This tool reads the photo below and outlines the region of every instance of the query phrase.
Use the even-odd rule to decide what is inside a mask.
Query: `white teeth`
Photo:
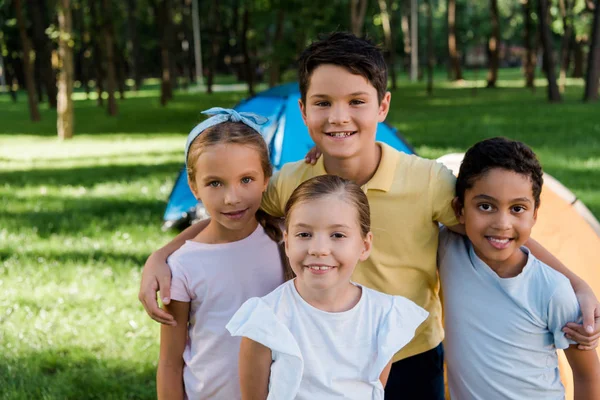
[[[329,135],[335,137],[346,137],[351,135],[353,133],[351,132],[330,132]]]
[[[317,270],[327,270],[332,268],[328,266],[327,266],[309,266],[310,269]]]
[[[509,242],[509,239],[498,239],[490,237],[489,240],[497,243],[505,244]]]

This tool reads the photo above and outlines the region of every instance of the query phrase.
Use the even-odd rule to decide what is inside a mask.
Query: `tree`
[[[566,76],[569,65],[570,57],[570,50],[569,46],[572,40],[573,34],[573,27],[572,2],[568,0],[559,0],[559,6],[563,27],[563,36],[561,42],[561,46],[559,60],[560,64],[559,85],[559,91],[563,94],[566,84]]]
[[[281,63],[280,53],[283,40],[283,36],[285,16],[285,9],[283,8],[283,4],[279,3],[279,8],[277,12],[275,32],[273,43],[273,51],[271,55],[271,65],[269,73],[269,87],[273,87],[279,82],[281,73],[280,69]]]
[[[172,35],[171,6],[169,0],[153,0],[152,3],[160,37],[161,71],[161,91],[160,102],[162,106],[165,106],[169,100],[173,98],[172,80],[170,63],[171,53],[170,49],[172,40]]]
[[[51,108],[56,108],[57,104],[57,93],[56,78],[52,68],[51,61],[52,44],[45,32],[48,28],[47,13],[47,9],[45,0],[28,0],[28,9],[31,19],[32,38],[36,55],[35,62],[39,69],[40,73],[40,88],[42,83],[45,87],[49,104]],[[41,99],[41,92],[38,94]]]
[[[220,49],[221,33],[221,18],[219,8],[219,0],[211,0],[211,13],[212,29],[213,33],[210,48],[210,56],[208,64],[207,87],[207,93],[212,93],[213,91],[214,78],[216,74],[217,61]]]
[[[103,27],[102,31],[104,36],[105,41],[104,43],[105,49],[107,80],[108,107],[107,110],[109,115],[114,116],[118,113],[118,109],[115,97],[116,83],[115,58],[114,37],[114,32],[112,22],[112,0],[102,0],[102,14]]]
[[[430,96],[433,91],[433,73],[435,58],[434,50],[433,29],[433,20],[432,11],[431,0],[424,0],[426,8],[427,28],[427,68],[428,72],[427,87],[427,92]]]
[[[597,0],[595,6],[590,48],[588,58],[588,64],[587,68],[584,101],[588,102],[597,101],[599,96],[598,92],[600,83],[599,84],[600,74],[600,1]]]
[[[410,21],[409,17],[410,11],[410,0],[401,0],[401,25],[403,40],[403,48],[404,58],[403,62],[404,70],[407,71],[409,70],[411,55],[411,50]]]
[[[395,28],[395,23],[392,12],[394,7],[393,1],[388,0],[378,0],[384,36],[385,50],[388,67],[390,73],[392,84],[392,89],[397,89],[396,69],[395,62],[396,56],[395,45],[395,41],[394,39],[396,35]]]
[[[457,44],[456,33],[456,0],[448,0],[447,20],[448,24],[448,49],[451,68],[451,80],[462,80],[461,62]]]
[[[70,5],[70,0],[60,0],[58,7],[59,37],[59,56],[61,65],[58,82],[57,123],[57,130],[59,138],[63,140],[72,138],[73,134],[73,127],[74,115],[72,95],[74,78],[73,75],[74,68],[73,63],[72,15]]]
[[[499,19],[498,0],[490,0],[491,28],[491,35],[488,42],[489,64],[487,83],[487,88],[495,88],[498,75],[499,63],[500,35]]]
[[[104,52],[104,42],[101,37],[101,35],[94,34],[91,35],[92,39],[93,57],[95,69],[95,76],[97,96],[97,104],[99,107],[103,107],[103,102],[104,82],[105,76],[103,64],[104,60],[103,54]],[[90,15],[92,23],[92,31],[97,32],[102,32],[102,25],[98,13],[98,0],[89,0],[90,11]]]
[[[25,83],[27,90],[30,115],[31,120],[35,122],[40,121],[41,118],[39,112],[36,94],[33,72],[33,68],[31,59],[32,53],[32,48],[30,40],[28,36],[23,13],[21,0],[15,0],[14,3],[15,7],[15,11],[23,53],[23,58],[22,56]]]
[[[246,81],[248,85],[248,91],[250,96],[253,96],[255,94],[254,87],[254,70],[251,58],[250,57],[250,53],[248,41],[248,34],[250,22],[250,4],[245,4],[244,9],[242,20],[242,29],[240,35],[240,39],[244,62],[244,76]]]
[[[526,87],[535,90],[535,68],[536,62],[535,57],[535,53],[532,42],[534,31],[533,21],[531,15],[531,0],[522,0],[522,6],[525,24],[524,31],[524,43],[526,50],[526,56],[524,62],[524,70],[526,83]]]
[[[139,63],[140,61],[140,49],[139,36],[137,30],[137,0],[127,0],[127,30],[128,34],[127,43],[127,49],[130,55],[130,70],[134,85],[134,90],[139,90],[142,82]]]
[[[359,37],[363,37],[364,25],[365,18],[367,7],[367,0],[350,0],[351,20],[351,30],[353,34]]]
[[[551,102],[560,102],[561,98],[556,81],[554,66],[555,65],[552,48],[552,43],[550,29],[548,23],[548,5],[547,0],[538,0],[538,15],[541,40],[542,44],[544,61],[543,64],[548,83],[548,100]]]
[[[411,0],[410,6],[411,12],[411,20],[410,24],[411,28],[411,67],[410,78],[413,82],[417,80],[418,76],[418,64],[419,66],[418,57],[418,9],[417,0]]]

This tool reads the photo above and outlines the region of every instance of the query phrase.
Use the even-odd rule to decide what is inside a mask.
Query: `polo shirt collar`
[[[362,187],[365,192],[368,190],[378,190],[386,192],[389,191],[392,185],[394,178],[399,157],[398,151],[383,142],[377,142],[381,149],[381,158],[377,169],[373,177]],[[324,157],[320,157],[317,162],[313,167],[313,176],[325,175],[327,173],[324,166]]]

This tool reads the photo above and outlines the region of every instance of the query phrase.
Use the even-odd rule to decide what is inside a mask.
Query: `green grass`
[[[161,217],[176,174],[182,163],[182,151],[187,131],[201,118],[199,112],[211,106],[231,106],[244,97],[244,93],[188,94],[179,91],[166,109],[159,106],[156,88],[148,88],[119,102],[119,117],[111,118],[91,100],[76,101],[76,138],[60,143],[55,137],[55,113],[42,106],[42,123],[30,123],[24,93],[14,105],[6,95],[0,97],[0,287],[0,399],[154,399],[154,378],[158,349],[158,325],[147,317],[137,299],[140,270],[148,253],[169,239],[173,234],[160,232]],[[558,178],[581,198],[598,218],[600,212],[600,105],[581,104],[581,82],[571,82],[564,104],[548,105],[543,87],[534,94],[520,87],[520,76],[513,71],[502,71],[499,90],[473,89],[484,81],[452,84],[439,80],[432,97],[426,95],[423,84],[410,84],[403,78],[393,95],[392,108],[388,121],[399,129],[420,154],[433,158],[448,152],[463,151],[477,140],[502,134],[529,143],[539,155],[547,171]],[[482,70],[478,79],[486,78]]]

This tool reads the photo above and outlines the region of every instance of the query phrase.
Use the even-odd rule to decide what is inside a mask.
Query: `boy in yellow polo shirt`
[[[346,33],[335,33],[307,47],[299,59],[300,107],[311,137],[324,155],[314,166],[301,161],[285,165],[271,181],[263,199],[262,209],[275,216],[282,216],[285,204],[293,190],[302,182],[312,177],[329,173],[355,181],[364,188],[370,203],[374,240],[371,256],[356,269],[352,280],[388,294],[405,296],[427,310],[431,314],[417,332],[414,340],[394,357],[394,361],[386,389],[386,399],[444,399],[441,308],[436,263],[439,230],[438,222],[460,232],[451,204],[454,194],[455,180],[450,171],[434,161],[398,152],[385,144],[375,142],[377,123],[385,120],[392,96],[387,90],[387,68],[380,50],[369,42]],[[172,318],[156,306],[156,292],[160,287],[164,302],[168,302],[170,281],[165,259],[187,239],[196,235],[206,224],[195,224],[149,258],[144,269],[139,297],[152,318],[162,323],[173,324]],[[569,277],[579,295],[583,309],[597,306],[597,301],[587,286],[538,246],[528,244],[534,254]]]

